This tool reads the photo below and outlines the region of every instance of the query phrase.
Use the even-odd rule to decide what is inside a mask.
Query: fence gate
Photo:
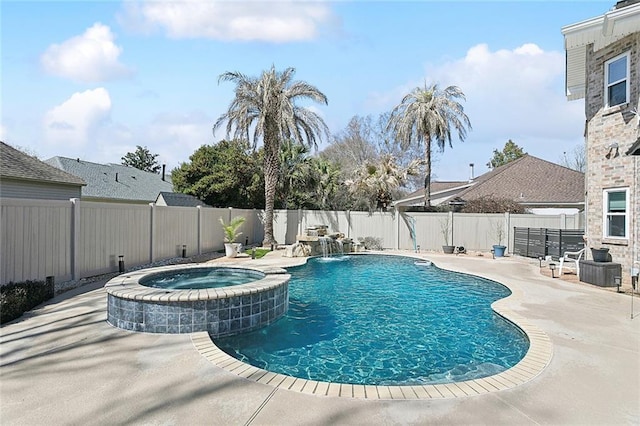
[[[520,255],[526,257],[536,258],[540,256],[550,256],[557,258],[567,251],[576,251],[584,249],[583,230],[556,229],[542,228],[528,228],[514,227],[514,254]]]

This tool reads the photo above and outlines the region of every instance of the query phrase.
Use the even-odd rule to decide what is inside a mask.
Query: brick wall
[[[587,158],[586,185],[586,208],[587,214],[586,233],[588,247],[608,247],[614,262],[622,264],[624,285],[630,285],[630,269],[634,261],[638,262],[637,244],[638,236],[638,217],[640,213],[640,157],[624,154],[639,137],[639,127],[638,118],[632,111],[638,104],[640,89],[640,32],[636,32],[596,52],[592,48],[587,50],[587,94],[585,98]],[[625,240],[608,239],[603,237],[603,189],[628,187],[630,191],[631,205],[631,219],[628,231],[629,238]],[[604,65],[606,61],[625,52],[630,52],[630,103],[604,109]],[[606,156],[612,143],[617,143],[619,147],[617,157],[614,149],[608,159]]]

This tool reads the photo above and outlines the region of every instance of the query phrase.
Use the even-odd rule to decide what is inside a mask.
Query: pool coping
[[[325,382],[298,378],[268,371],[237,360],[217,347],[207,332],[191,333],[192,343],[202,356],[221,369],[251,381],[273,386],[274,388],[321,396],[368,399],[393,400],[436,399],[469,397],[511,389],[529,382],[539,375],[550,364],[553,354],[553,346],[547,334],[522,316],[505,306],[508,303],[521,300],[521,295],[518,289],[494,279],[488,278],[505,286],[511,291],[510,295],[491,304],[492,309],[499,315],[520,328],[529,339],[529,349],[523,358],[514,366],[498,374],[477,379],[439,384],[383,386],[379,385],[365,385]],[[396,255],[424,260],[429,260],[417,255],[395,253],[371,252],[375,254]],[[437,263],[430,260],[437,268]]]
[[[148,268],[126,273],[111,279],[105,285],[107,294],[123,299],[139,301],[162,302],[179,302],[208,300],[219,297],[229,297],[242,296],[277,287],[290,277],[285,268],[270,266],[264,267],[226,264],[222,265],[208,263],[210,264],[183,264]],[[166,289],[143,286],[139,283],[139,279],[150,274],[187,269],[204,269],[202,268],[242,269],[254,271],[264,274],[263,278],[243,284],[218,288],[202,289]]]

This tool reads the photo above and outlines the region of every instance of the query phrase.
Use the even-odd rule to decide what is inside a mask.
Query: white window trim
[[[630,207],[630,192],[628,187],[624,187],[622,188],[611,188],[603,189],[602,220],[603,218],[602,227],[602,234],[604,239],[628,240],[630,232],[630,218],[631,212]],[[607,203],[608,201],[608,193],[613,192],[620,192],[625,191],[625,236],[623,237],[607,235],[607,219],[609,215]],[[614,214],[612,215],[622,215],[620,214]]]
[[[605,108],[613,108],[609,104],[609,94],[608,87],[623,81],[627,81],[625,86],[626,92],[625,96],[627,101],[613,106],[613,107],[617,107],[624,104],[629,103],[630,97],[630,52],[626,52],[606,61],[604,65],[604,92]],[[608,82],[609,64],[618,60],[626,56],[627,57],[626,62],[626,69],[625,78],[616,81],[610,84]]]

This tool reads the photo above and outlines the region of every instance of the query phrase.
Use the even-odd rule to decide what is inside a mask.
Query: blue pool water
[[[218,339],[214,342],[224,351],[245,362],[270,371],[312,380],[355,384],[388,385],[430,384],[467,380],[496,374],[514,365],[524,357],[529,345],[527,337],[521,330],[492,311],[489,304],[509,295],[511,291],[496,282],[464,274],[442,270],[434,266],[416,265],[413,258],[378,255],[354,255],[331,261],[313,258],[305,265],[289,269],[291,276],[289,287],[290,306],[286,316],[266,328],[240,335]]]
[[[260,272],[247,269],[216,267],[206,267],[204,268],[188,268],[165,271],[149,275],[144,277],[139,280],[139,284],[149,287],[175,290],[192,289],[218,288],[243,284],[264,278],[264,274]]]

